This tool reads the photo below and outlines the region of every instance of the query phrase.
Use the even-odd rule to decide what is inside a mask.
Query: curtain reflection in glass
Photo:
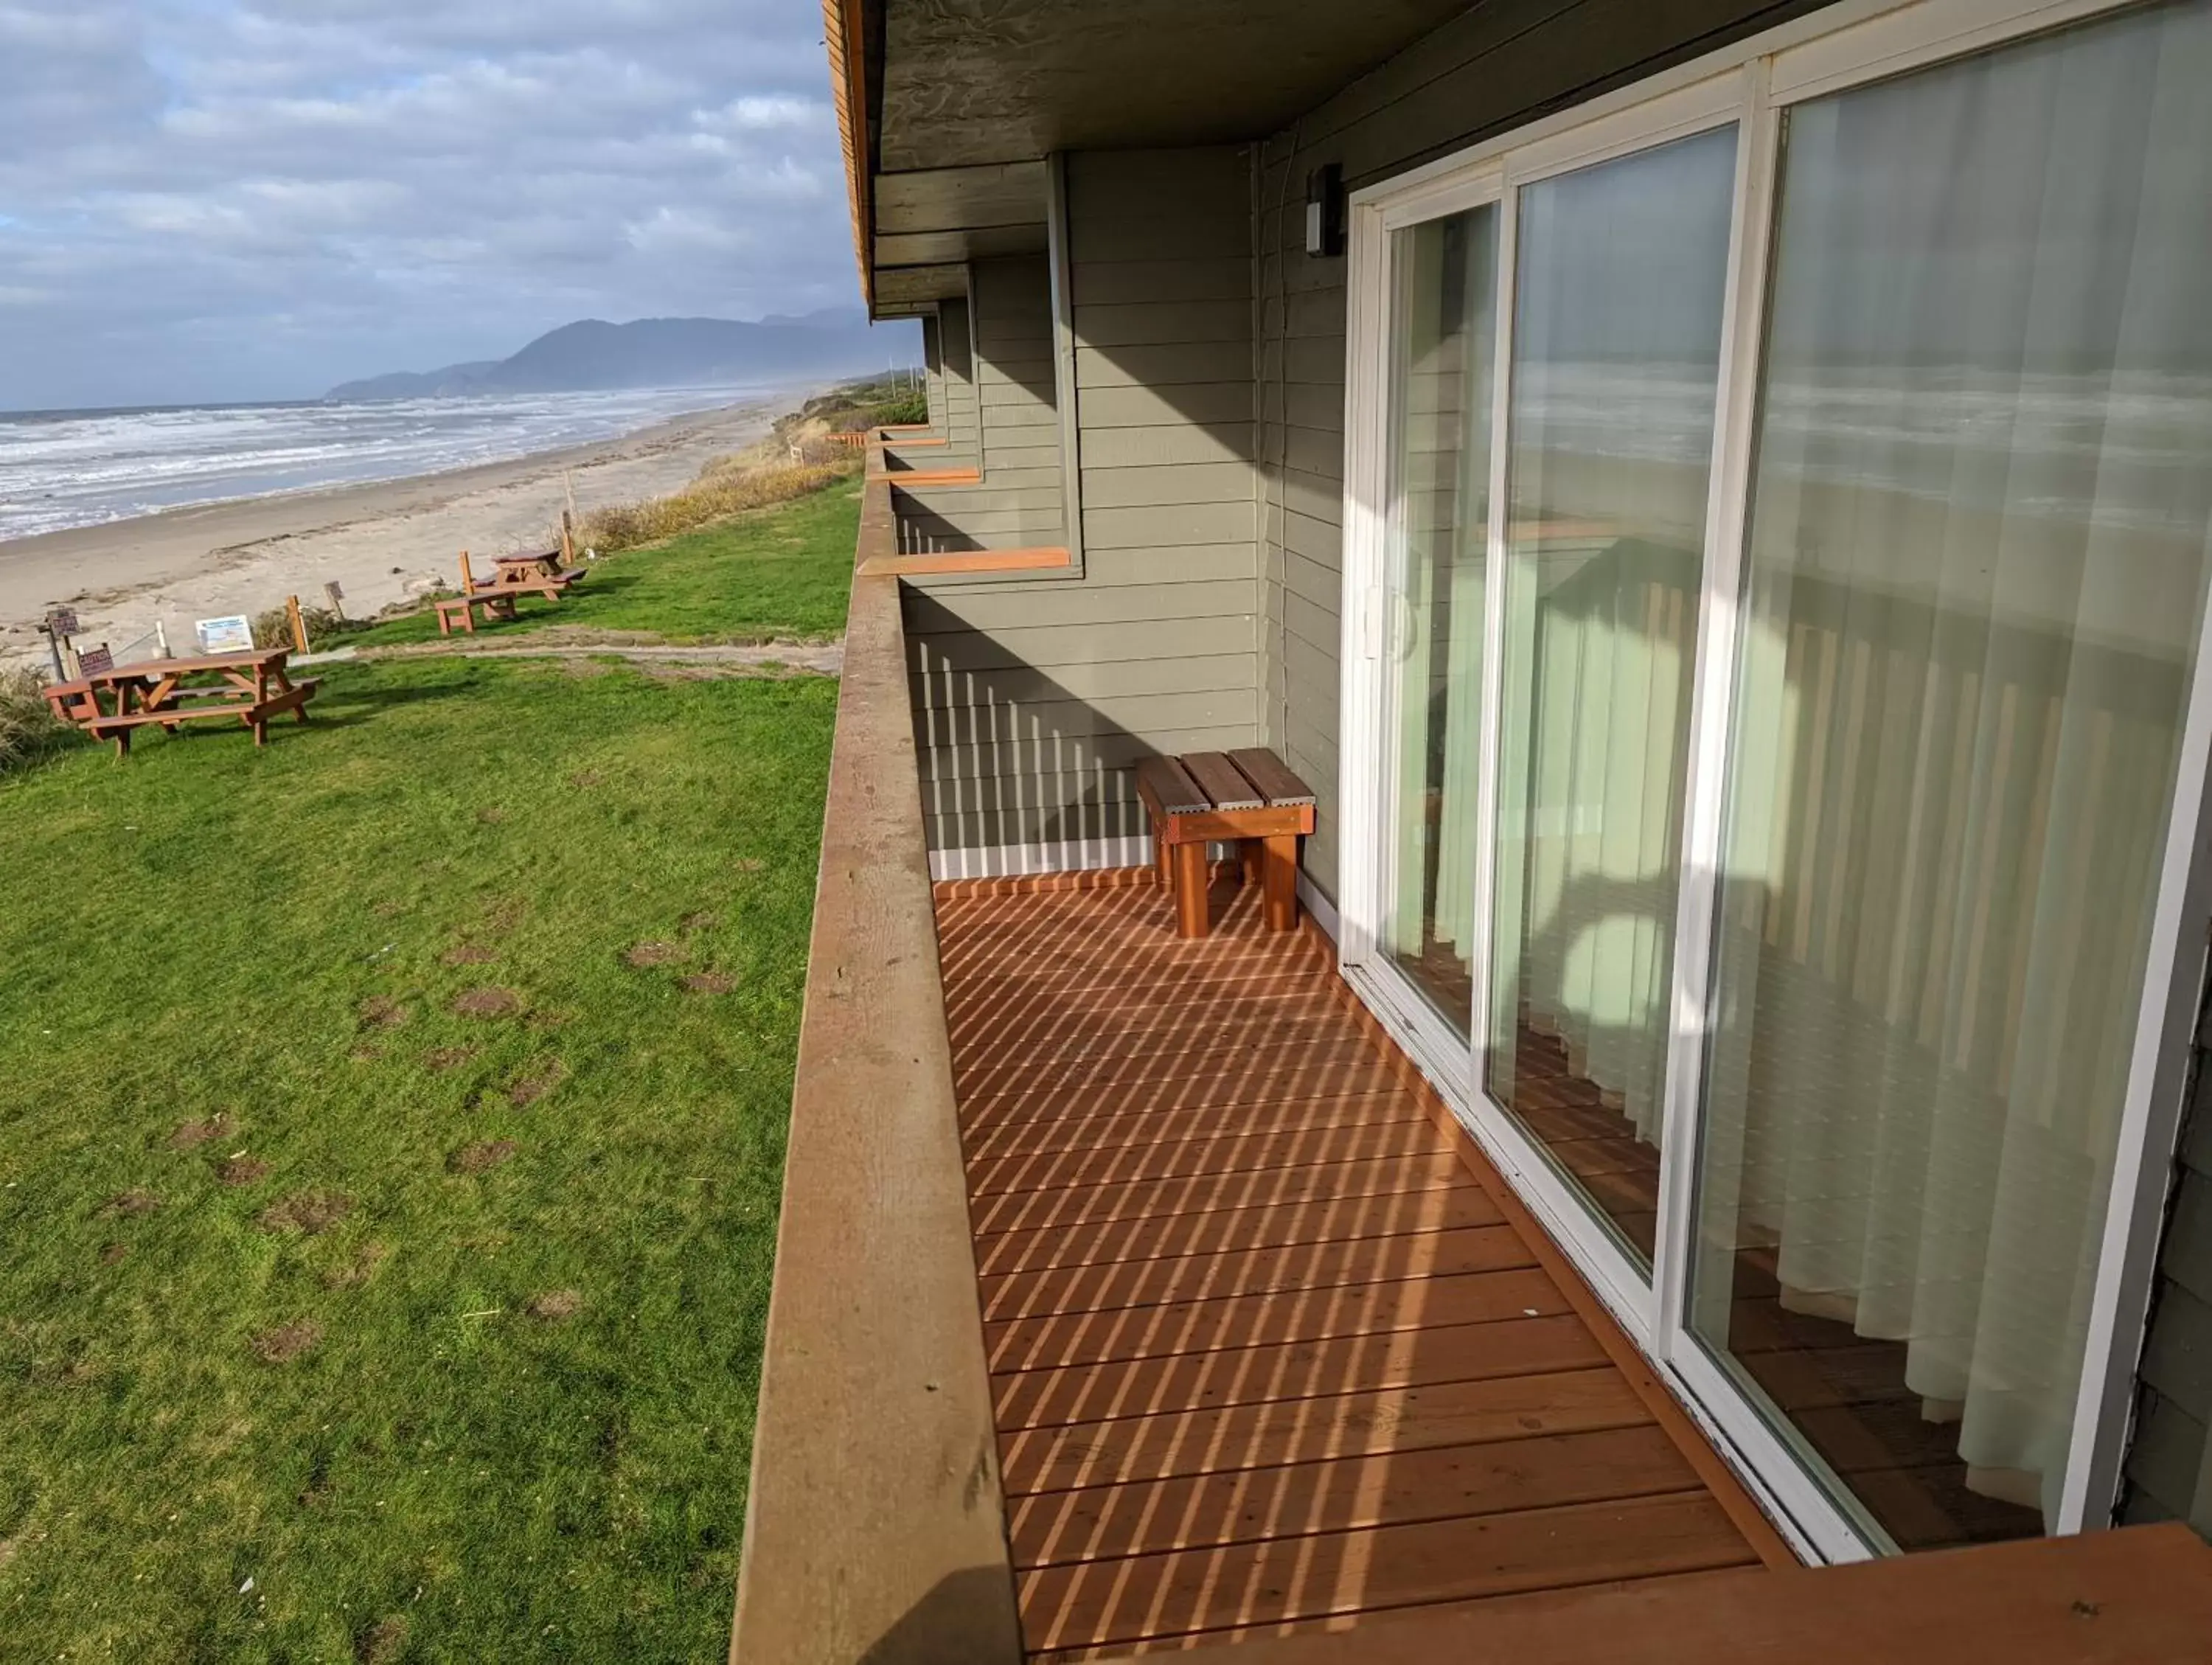
[[[1769,1403],[1775,1423],[1900,1544],[2033,1533],[2053,1520],[2064,1466],[2208,567],[2212,477],[2212,9],[2200,3],[2125,16],[1798,107],[1787,127],[1762,387],[1696,1231],[1692,1325]]]
[[[1494,330],[1496,209],[1486,206],[1395,233],[1391,447],[1393,512],[1389,577],[1393,719],[1391,902],[1383,927],[1383,949],[1462,1035],[1471,1021],[1476,799]]]
[[[1495,914],[1486,1085],[1577,1184],[1648,1268],[1652,1246],[1691,684],[1737,144],[1730,127],[1527,187],[1522,192],[1509,441],[1510,513]]]

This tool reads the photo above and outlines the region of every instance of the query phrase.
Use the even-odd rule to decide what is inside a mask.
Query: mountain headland
[[[331,402],[753,384],[850,375],[919,361],[919,339],[910,325],[872,329],[858,311],[834,309],[797,317],[772,316],[753,322],[699,318],[646,319],[619,325],[591,319],[566,325],[539,337],[506,359],[459,363],[424,372],[399,372],[343,383],[325,396]]]

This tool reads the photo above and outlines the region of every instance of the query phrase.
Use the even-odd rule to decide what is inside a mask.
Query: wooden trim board
[[[2014,1665],[2196,1665],[2212,1635],[2212,1549],[2179,1522],[1896,1558],[1836,1567],[1718,1574],[1492,1600],[1456,1608],[1412,1609],[1347,1633],[1317,1633],[1243,1642],[1234,1665],[1433,1665],[1436,1661],[1511,1661],[1513,1665],[1768,1665],[1778,1660],[1795,1665],[1946,1665],[1954,1661],[1999,1660]]]
[[[813,920],[731,1656],[737,1665],[921,1665],[950,1659],[1018,1665],[1021,1652],[925,846],[897,580],[866,571],[896,537],[888,486],[872,480],[865,488]]]
[[[1006,550],[948,551],[911,555],[890,554],[874,556],[862,562],[859,571],[863,578],[1013,571],[1063,570],[1071,565],[1070,550],[1061,547],[1038,547]]]

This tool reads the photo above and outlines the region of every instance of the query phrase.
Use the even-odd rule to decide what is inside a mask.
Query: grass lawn
[[[601,663],[432,658],[328,666],[311,726],[280,722],[264,752],[227,728],[145,738],[125,765],[86,745],[0,785],[0,1658],[78,1661],[708,1661],[726,1647],[836,687],[828,679],[673,677]],[[856,506],[836,492],[623,560],[592,580],[627,626],[651,629],[654,596],[698,635],[781,624],[746,574],[769,572],[797,631],[833,630],[842,612]]]
[[[832,637],[843,631],[860,490],[857,479],[643,549],[608,556],[556,605],[533,596],[520,599],[518,621],[477,623],[478,636],[513,635],[556,625],[577,630],[644,632],[676,644],[750,642],[771,639]],[[435,617],[426,611],[347,635],[349,644],[380,645],[437,639]],[[471,561],[481,581],[490,580],[494,563],[481,554]]]

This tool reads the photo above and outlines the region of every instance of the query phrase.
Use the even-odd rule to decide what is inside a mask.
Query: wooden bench
[[[1300,839],[1315,830],[1316,794],[1269,749],[1250,748],[1227,752],[1205,752],[1147,760],[1135,771],[1138,792],[1150,814],[1159,881],[1174,890],[1179,937],[1204,938],[1209,931],[1207,847],[1214,842],[1239,844],[1245,883],[1261,884],[1266,928],[1279,932],[1294,928],[1297,915],[1296,882]]]
[[[257,747],[265,745],[268,719],[289,710],[303,726],[310,720],[306,704],[319,692],[319,681],[308,678],[260,700],[240,700],[228,688],[177,689],[169,693],[157,708],[85,718],[82,725],[94,738],[113,740],[119,757],[127,757],[133,730],[155,725],[174,734],[184,722],[212,719],[235,719],[252,730]],[[175,702],[183,697],[206,702],[187,706]]]
[[[486,621],[516,619],[517,614],[514,592],[497,593],[482,591],[453,598],[439,598],[434,602],[440,635],[450,635],[456,623],[468,634],[475,634],[477,609],[483,608]]]

